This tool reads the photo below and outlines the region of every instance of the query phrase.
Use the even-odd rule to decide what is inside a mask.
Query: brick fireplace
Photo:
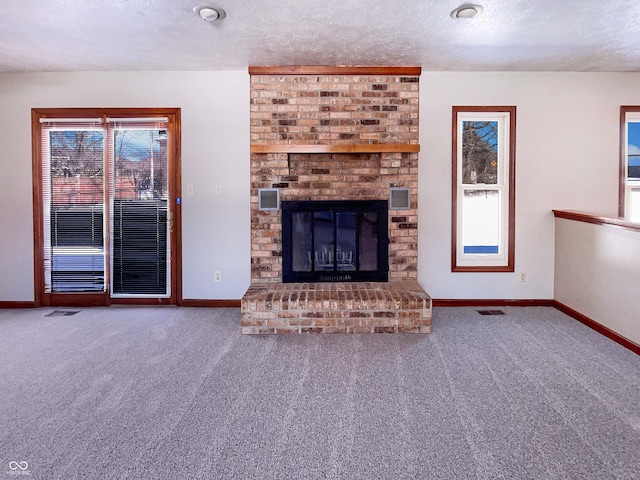
[[[415,67],[251,67],[251,275],[251,286],[242,300],[242,333],[300,333],[429,332],[431,325],[431,300],[417,283],[418,106],[420,69]],[[410,201],[406,208],[388,210],[388,282],[282,283],[282,209],[260,211],[258,199],[259,189],[278,189],[281,202],[310,200],[319,201],[388,201],[390,188],[408,189]]]

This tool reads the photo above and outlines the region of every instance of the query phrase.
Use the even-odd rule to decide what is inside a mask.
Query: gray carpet
[[[15,478],[70,479],[148,478],[153,479],[565,479],[578,478],[627,479],[640,477],[640,357],[551,308],[505,308],[505,316],[481,316],[472,308],[435,308],[433,335],[240,336],[238,309],[129,308],[84,309],[74,316],[45,316],[55,309],[0,310],[0,478]]]

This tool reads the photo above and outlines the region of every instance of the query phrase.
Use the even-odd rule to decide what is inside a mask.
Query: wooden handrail
[[[554,209],[553,211],[555,218],[562,218],[587,223],[599,225],[606,225],[618,227],[633,231],[640,232],[640,223],[632,222],[623,218],[618,217],[616,218],[603,216],[584,212],[568,210],[558,210]]]

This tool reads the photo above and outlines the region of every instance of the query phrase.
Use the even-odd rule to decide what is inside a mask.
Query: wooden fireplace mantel
[[[420,152],[420,144],[392,143],[386,144],[334,144],[330,145],[326,144],[261,144],[251,145],[250,152],[257,154],[280,153],[302,153],[300,154],[312,153],[393,153]]]
[[[344,65],[340,66],[320,65],[283,65],[279,66],[249,66],[248,71],[250,75],[350,75],[369,75],[392,76],[420,76],[422,67],[418,66],[354,66]]]

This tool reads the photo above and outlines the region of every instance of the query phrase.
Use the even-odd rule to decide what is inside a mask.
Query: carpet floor
[[[362,335],[240,336],[240,309],[111,307],[82,309],[73,315],[62,315],[71,309],[0,310],[0,478],[69,479],[550,479],[640,479],[640,357],[554,309],[542,307],[505,308],[502,316],[481,316],[474,308],[434,308],[432,335]]]

